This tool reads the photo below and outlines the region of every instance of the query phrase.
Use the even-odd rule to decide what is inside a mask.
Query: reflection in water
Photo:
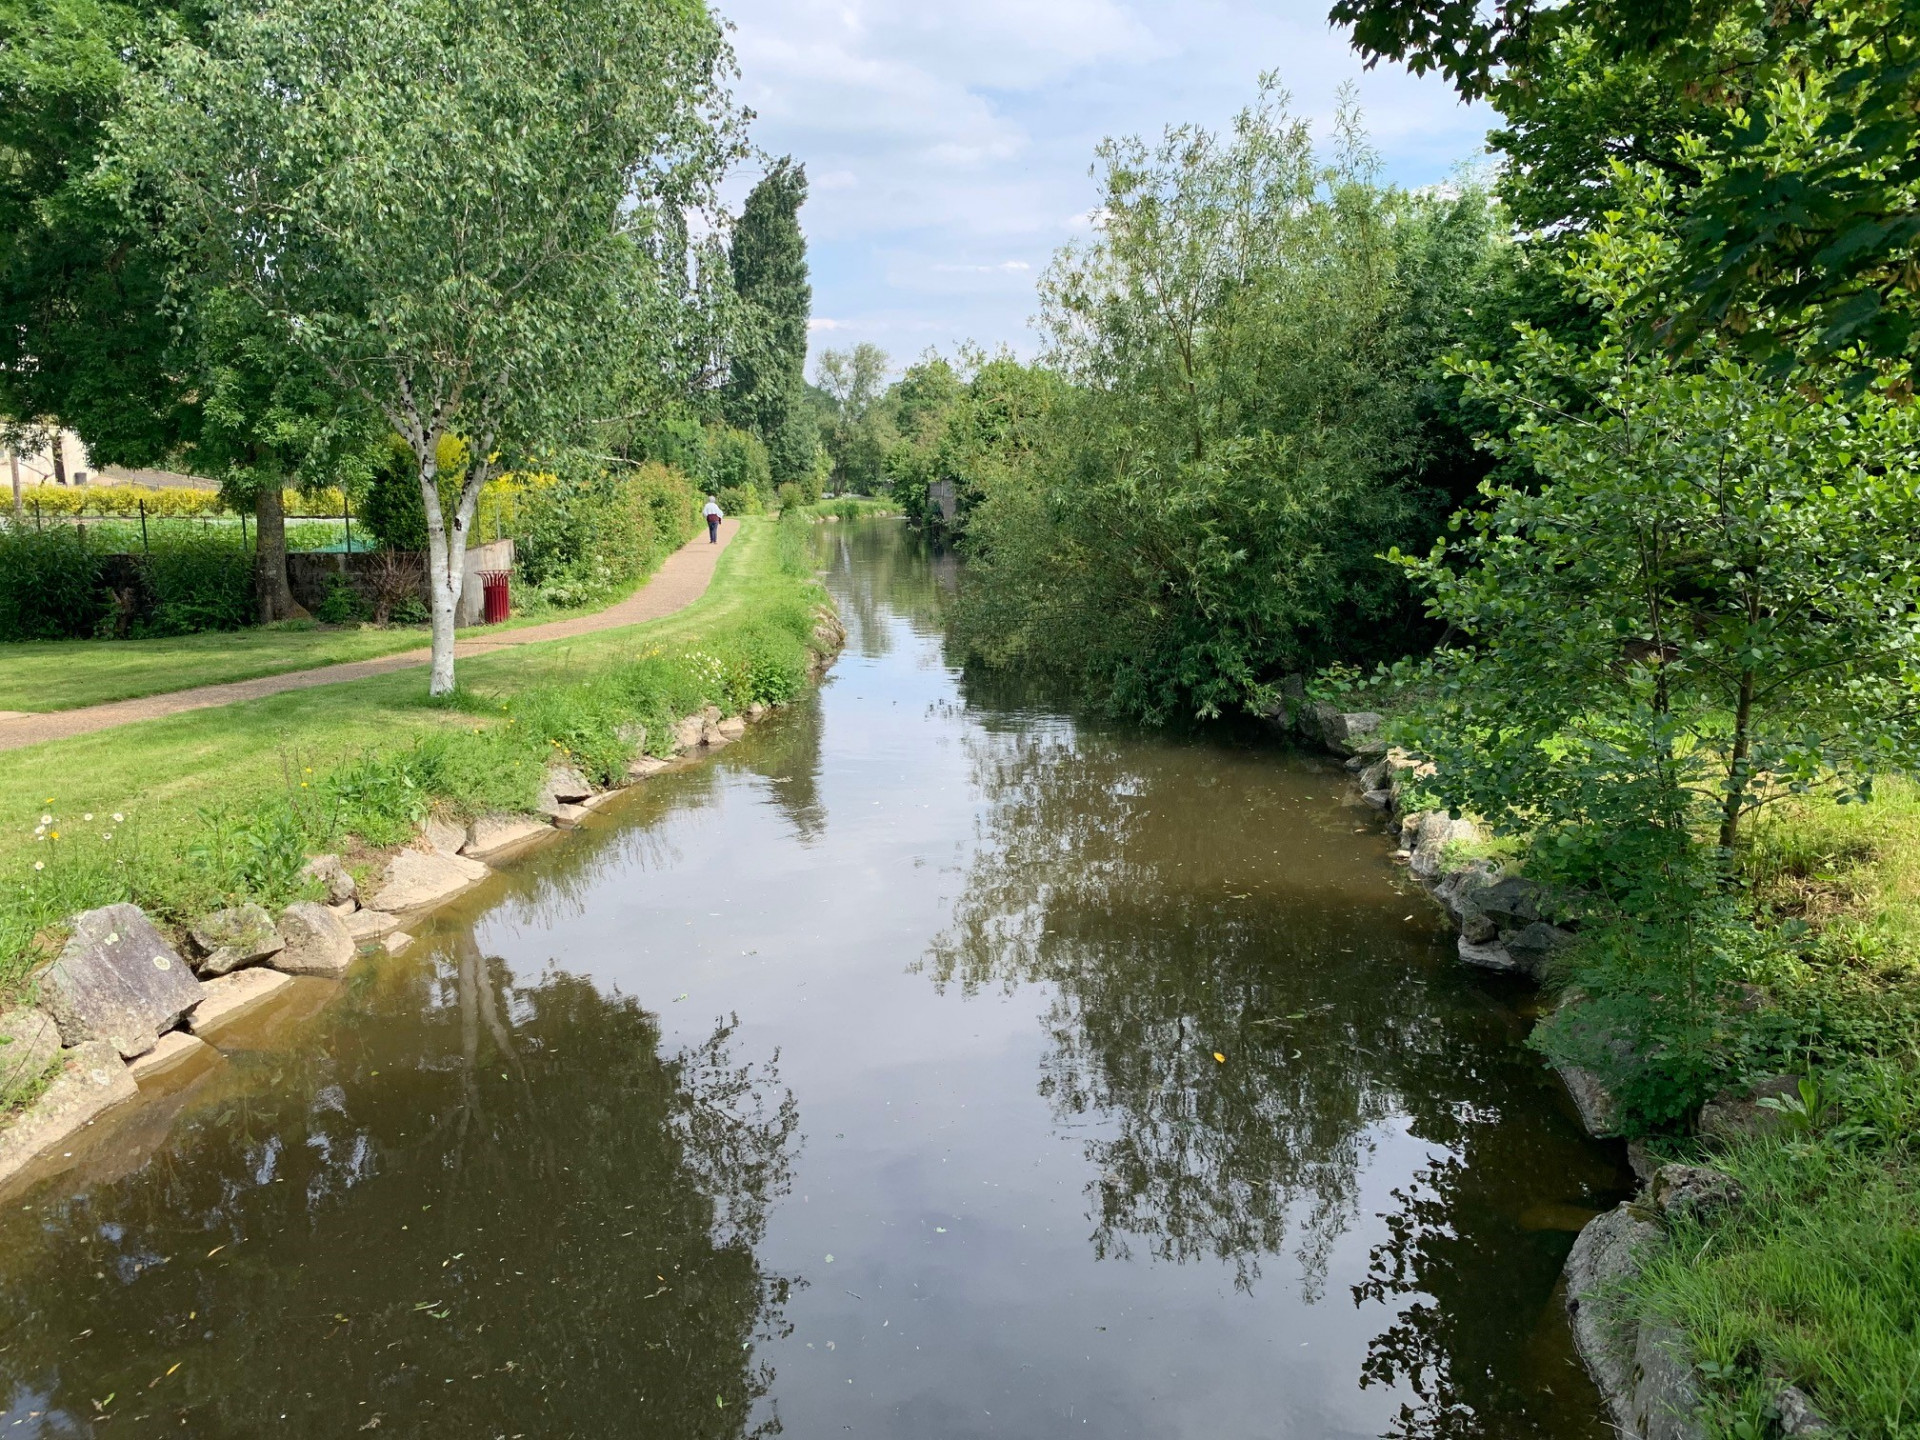
[[[1045,983],[1054,995],[1043,1020],[1052,1043],[1040,1085],[1061,1123],[1095,1129],[1084,1149],[1095,1177],[1085,1188],[1093,1251],[1100,1259],[1222,1260],[1243,1292],[1261,1282],[1263,1261],[1290,1248],[1301,1302],[1321,1300],[1330,1252],[1358,1220],[1359,1179],[1382,1136],[1406,1134],[1430,1147],[1434,1160],[1402,1191],[1352,1303],[1382,1313],[1359,1383],[1406,1387],[1396,1433],[1457,1436],[1534,1433],[1555,1407],[1522,1393],[1527,1352],[1572,1235],[1528,1228],[1544,1184],[1563,1209],[1597,1208],[1611,1198],[1614,1170],[1540,1100],[1541,1075],[1520,1046],[1517,1022],[1446,961],[1445,949],[1418,928],[1429,912],[1356,861],[1352,814],[1328,803],[1345,775],[1283,767],[1272,755],[1215,744],[1167,745],[1055,722],[977,732],[971,742],[976,783],[992,803],[952,922],[924,962],[935,981],[968,990]]]
[[[88,1434],[103,1417],[200,1437],[275,1434],[611,1435],[639,1424],[660,1434],[738,1437],[773,1375],[750,1359],[754,1338],[779,1332],[786,1285],[762,1272],[755,1255],[770,1203],[784,1191],[797,1114],[771,1070],[733,1060],[725,1024],[700,1046],[663,1056],[655,1018],[566,974],[519,986],[469,940],[435,962],[387,968],[293,1052],[244,1055],[187,1116],[168,1151],[131,1179],[17,1208],[0,1223],[0,1377],[14,1434]]]

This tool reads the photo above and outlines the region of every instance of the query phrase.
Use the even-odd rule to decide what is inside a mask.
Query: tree
[[[723,411],[732,425],[757,433],[768,448],[775,485],[809,482],[819,441],[811,412],[802,399],[811,299],[805,242],[797,217],[808,192],[804,167],[787,158],[777,161],[749,195],[733,231],[730,254],[735,289],[741,304],[740,325],[722,398]]]
[[[1676,310],[1657,322],[1683,344],[1721,327],[1777,373],[1847,354],[1860,380],[1920,352],[1913,259],[1920,234],[1920,187],[1911,160],[1920,138],[1920,0],[1840,0],[1812,7],[1770,7],[1719,0],[1505,0],[1490,9],[1469,0],[1335,0],[1330,18],[1353,27],[1355,44],[1368,58],[1401,60],[1417,73],[1438,69],[1469,97],[1490,97],[1507,110],[1549,90],[1556,49],[1577,33],[1607,58],[1649,67],[1660,92],[1647,113],[1654,123],[1677,106],[1693,110],[1698,136],[1688,160],[1700,173],[1680,236],[1682,285],[1668,298]]]
[[[649,0],[596,0],[560,11],[525,0],[477,0],[451,8],[428,0],[400,0],[373,10],[341,0],[275,0],[216,13],[203,44],[173,43],[115,124],[119,171],[160,192],[177,287],[224,286],[251,298],[345,394],[357,397],[403,437],[413,454],[427,528],[433,644],[431,694],[454,688],[453,628],[479,490],[501,466],[557,450],[595,424],[637,409],[637,395],[672,387],[686,273],[671,274],[662,216],[711,202],[713,183],[735,151],[735,120],[722,87],[729,56],[717,23],[703,9]],[[470,442],[460,473],[440,474],[440,440],[455,432]],[[440,503],[443,479],[453,489],[450,518]]]
[[[816,365],[817,387],[831,402],[831,419],[825,440],[833,462],[834,484],[839,488],[868,494],[880,488],[889,437],[879,403],[883,396],[888,359],[886,352],[868,341],[847,350],[824,350]]]
[[[1403,580],[1378,558],[1395,537],[1436,533],[1453,476],[1432,474],[1439,453],[1427,422],[1427,382],[1498,249],[1493,215],[1483,194],[1418,198],[1378,185],[1353,113],[1344,115],[1338,158],[1322,161],[1308,129],[1270,84],[1225,136],[1178,126],[1155,145],[1124,139],[1101,145],[1104,224],[1088,244],[1061,252],[1041,286],[1048,362],[1070,386],[1037,434],[1014,387],[1005,408],[970,406],[977,441],[997,447],[996,432],[1029,457],[984,477],[966,526],[974,565],[957,621],[965,650],[987,662],[1070,666],[1108,708],[1153,720],[1261,706],[1282,674],[1337,659],[1400,653],[1423,625]]]
[[[1439,661],[1445,697],[1425,727],[1449,801],[1533,834],[1549,854],[1614,856],[1576,879],[1612,896],[1656,873],[1648,855],[1685,856],[1702,828],[1730,855],[1748,814],[1779,794],[1825,787],[1865,790],[1881,770],[1909,767],[1920,754],[1920,566],[1910,540],[1920,522],[1920,415],[1905,401],[1830,384],[1780,387],[1729,343],[1705,341],[1689,363],[1649,338],[1645,310],[1657,311],[1681,261],[1664,183],[1640,176],[1639,201],[1574,252],[1569,277],[1603,316],[1598,344],[1570,343],[1523,325],[1509,360],[1469,365],[1470,388],[1503,414],[1487,444],[1526,461],[1536,485],[1487,484],[1485,510],[1413,568],[1431,589],[1433,611],[1468,642]]]

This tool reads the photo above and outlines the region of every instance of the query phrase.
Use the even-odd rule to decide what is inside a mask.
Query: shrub
[[[107,614],[107,602],[101,582],[101,557],[84,538],[63,525],[45,530],[0,531],[0,640],[58,639],[91,635]]]
[[[151,618],[136,625],[134,633],[147,636],[177,635],[210,630],[229,630],[248,626],[255,618],[251,554],[233,539],[213,537],[177,537],[155,544],[142,563],[154,600]]]
[[[358,591],[341,576],[326,576],[326,594],[314,612],[314,617],[324,624],[348,624],[366,617],[366,607]]]

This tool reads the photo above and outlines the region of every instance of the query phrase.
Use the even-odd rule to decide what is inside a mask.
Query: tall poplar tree
[[[735,288],[742,304],[742,320],[722,401],[729,422],[758,434],[767,445],[775,483],[803,482],[811,475],[817,443],[817,425],[803,393],[811,294],[805,244],[797,214],[808,193],[804,167],[787,157],[777,161],[749,195],[732,237],[731,262]]]

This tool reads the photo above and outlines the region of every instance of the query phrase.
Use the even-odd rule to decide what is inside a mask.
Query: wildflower
[[[93,819],[93,816],[90,812],[83,815],[83,820],[90,823]]]
[[[108,831],[102,833],[103,840],[110,841],[112,838],[112,832]]]
[[[56,841],[60,838],[60,833],[56,830],[50,833],[50,838]]]
[[[117,812],[115,812],[112,817],[115,823],[124,823],[124,814]]]
[[[45,867],[45,861],[36,861],[33,868],[37,871],[43,871]]]
[[[43,814],[40,818],[40,825],[44,827],[52,822],[52,818],[51,814]]]

